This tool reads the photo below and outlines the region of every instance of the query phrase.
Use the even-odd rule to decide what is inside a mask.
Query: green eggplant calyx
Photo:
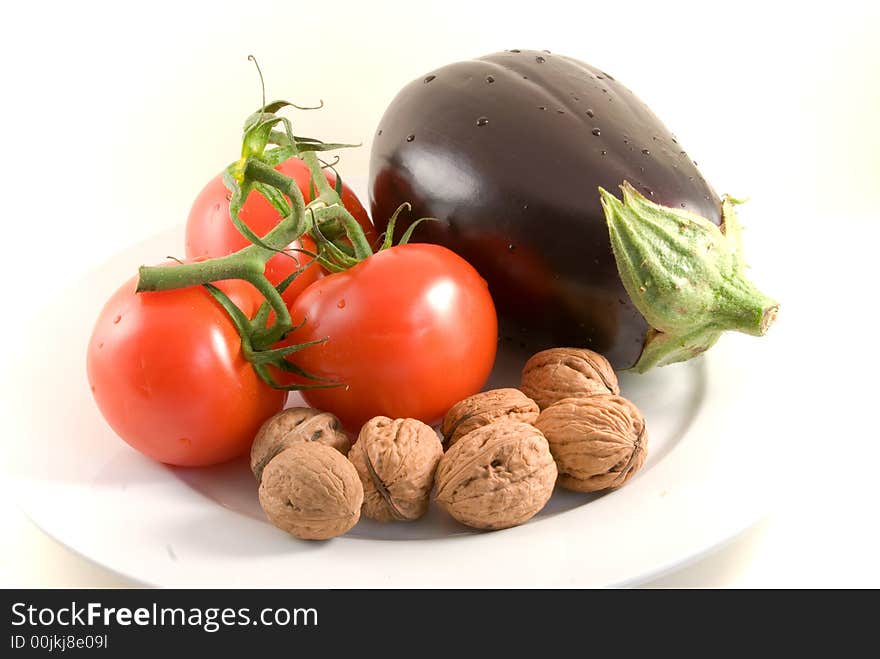
[[[626,181],[621,186],[622,200],[600,187],[599,192],[620,277],[631,300],[650,325],[641,356],[632,370],[644,372],[654,367],[684,361],[703,353],[715,343],[723,331],[734,330],[757,336],[764,335],[777,316],[778,303],[761,293],[746,277],[740,234],[735,208],[741,201],[726,196],[722,203],[722,223],[720,227],[703,217],[685,210],[666,207],[650,201]]]

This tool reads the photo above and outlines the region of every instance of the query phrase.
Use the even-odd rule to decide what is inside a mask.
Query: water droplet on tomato
[[[596,128],[592,129],[592,135],[596,136],[600,136],[601,135],[601,131],[599,128]]]
[[[488,124],[489,122],[488,118],[484,116],[482,116],[477,119],[476,124],[478,126],[484,126]]]
[[[586,113],[588,117],[593,118],[594,116],[594,111],[591,109],[587,109]]]
[[[341,309],[345,308],[346,304],[346,303],[345,299],[341,299],[337,302],[337,306],[340,310]]]
[[[680,205],[683,209],[684,208],[686,207],[686,203],[685,202],[681,202]]]
[[[603,156],[607,155],[607,150],[603,150],[605,149],[601,150],[601,155]]]
[[[486,82],[489,83],[494,83],[495,80],[493,76],[489,75],[486,78]]]
[[[383,131],[382,129],[379,129],[377,134],[380,135],[382,135]]]
[[[406,141],[409,142],[410,142],[414,141],[415,137],[415,135],[413,134],[411,134],[406,137]]]
[[[512,244],[508,244],[508,250],[511,252],[515,251],[516,247],[515,245],[511,243]]]
[[[538,106],[538,109],[544,111],[546,110],[546,106]]]
[[[559,114],[564,114],[564,110],[559,108],[555,111]]]
[[[435,79],[437,77],[434,75],[430,75],[426,77],[425,76],[424,82],[425,84],[429,83]]]
[[[522,52],[518,49],[512,49],[508,52],[515,53],[519,53]]]
[[[113,320],[113,324],[117,324],[119,323],[121,319],[121,315],[116,315]]]
[[[642,154],[646,155],[650,155],[650,150],[649,150],[645,148],[641,150]]]
[[[536,56],[536,59],[535,57],[536,62],[540,64],[545,62],[547,60],[542,56]]]

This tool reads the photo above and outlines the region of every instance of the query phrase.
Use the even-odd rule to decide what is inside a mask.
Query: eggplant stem
[[[727,197],[722,204],[722,223],[720,227],[703,217],[687,211],[663,206],[650,201],[625,181],[621,186],[622,200],[600,187],[599,193],[620,278],[632,302],[650,325],[641,355],[633,369],[640,372],[659,366],[687,360],[704,352],[715,343],[723,331],[732,330],[758,336],[765,334],[777,317],[779,305],[757,289],[745,275],[746,264],[742,254],[741,229],[733,207],[741,201]]]

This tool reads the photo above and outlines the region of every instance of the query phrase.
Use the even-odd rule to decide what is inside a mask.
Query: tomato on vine
[[[188,262],[140,267],[137,280],[126,283],[108,302],[97,321],[88,350],[88,373],[96,403],[110,424],[124,440],[153,459],[177,465],[206,465],[227,460],[245,452],[262,422],[283,407],[287,390],[302,390],[308,403],[337,414],[351,430],[376,414],[436,421],[455,402],[480,390],[492,367],[497,343],[497,319],[485,280],[462,258],[440,246],[407,244],[418,221],[408,228],[398,245],[392,245],[393,224],[404,203],[391,218],[384,242],[379,246],[363,206],[316,154],[348,146],[294,135],[289,119],[277,113],[291,103],[264,103],[245,122],[241,156],[203,190],[193,208],[187,228]],[[282,254],[298,244],[310,254],[289,254]],[[318,265],[330,274],[319,279]]]
[[[179,466],[203,466],[224,462],[246,452],[264,419],[281,410],[288,395],[263,381],[244,357],[241,337],[226,311],[203,285],[151,293],[136,293],[136,279],[131,279],[116,291],[103,308],[95,326],[87,349],[87,373],[93,396],[103,416],[118,435],[138,451],[158,461]],[[252,285],[238,279],[216,284],[246,315],[254,315],[262,300]]]
[[[435,245],[410,243],[385,249],[344,271],[319,280],[303,291],[290,308],[293,323],[297,326],[284,344],[322,341],[289,355],[289,360],[308,373],[345,386],[304,390],[302,395],[309,405],[333,413],[353,432],[375,415],[435,422],[455,403],[481,390],[493,366],[497,345],[497,321],[494,305],[486,283],[471,265],[448,249]]]

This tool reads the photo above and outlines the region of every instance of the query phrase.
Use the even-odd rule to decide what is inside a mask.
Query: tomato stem
[[[334,189],[330,187],[315,151],[307,151],[301,154],[302,159],[309,169],[318,192],[319,198],[340,200]]]
[[[273,187],[281,192],[291,199],[293,206],[290,214],[302,214],[305,206],[305,200],[296,181],[261,161],[254,158],[249,158],[245,167],[245,176]]]
[[[355,260],[362,261],[372,255],[373,251],[362,229],[357,221],[343,205],[339,203],[320,209],[315,212],[317,223],[323,234],[323,226],[326,221],[337,220],[343,225],[345,232],[352,244]]]
[[[245,279],[249,281],[261,263],[250,258],[254,251],[251,246],[231,255],[199,262],[160,266],[140,266],[137,292],[151,292],[168,290],[204,284],[225,279]]]
[[[247,281],[254,285],[266,299],[276,314],[276,320],[269,328],[256,327],[251,334],[251,342],[255,350],[262,350],[267,348],[282,339],[292,327],[292,323],[289,311],[282,297],[268,279],[261,273],[258,277],[248,278]]]

